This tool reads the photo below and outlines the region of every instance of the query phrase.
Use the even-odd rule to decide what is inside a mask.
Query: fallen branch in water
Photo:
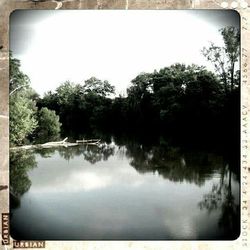
[[[48,142],[43,144],[27,145],[15,147],[10,148],[11,150],[20,149],[27,149],[44,148],[48,148],[56,146],[71,146],[71,143],[68,143],[66,142],[68,138],[67,136],[64,140],[60,141],[52,142]]]
[[[91,139],[87,140],[83,139],[84,140],[76,140],[76,143],[86,144],[93,145],[98,145],[100,143],[101,139]]]
[[[66,143],[66,142],[68,138],[67,136],[64,140],[60,141],[53,142],[49,142],[42,144],[43,146],[52,145],[58,145]]]
[[[94,145],[99,145],[100,140],[99,139],[85,140],[80,141],[76,141],[76,143],[74,143],[66,142],[68,138],[67,136],[65,139],[61,141],[49,142],[43,144],[27,145],[15,147],[10,148],[10,150],[23,149],[31,149],[44,148],[48,148],[61,146],[68,147],[81,145],[83,142],[83,144]]]

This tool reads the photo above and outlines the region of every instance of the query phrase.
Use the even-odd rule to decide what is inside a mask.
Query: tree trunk
[[[231,92],[233,90],[234,86],[234,64],[232,61],[231,74]]]

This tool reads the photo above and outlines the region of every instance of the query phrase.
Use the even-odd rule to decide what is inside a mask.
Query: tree
[[[153,90],[152,103],[157,111],[161,126],[164,131],[177,131],[179,135],[181,131],[191,132],[190,129],[195,130],[197,126],[201,126],[201,122],[204,124],[203,129],[211,123],[211,122],[216,123],[215,117],[215,113],[220,111],[219,107],[221,104],[219,100],[221,97],[221,87],[216,76],[202,67],[195,65],[175,64],[164,68],[154,72],[151,77],[152,87]]]
[[[35,118],[35,111],[29,107],[34,104],[33,103],[32,101],[25,97],[20,94],[19,94],[14,97],[15,98],[11,97],[10,100],[10,124],[9,122],[10,130],[10,143],[13,144],[21,145],[29,135],[31,135],[37,126],[37,122]]]
[[[10,77],[10,82],[9,89],[11,94],[18,90],[19,89],[24,87],[28,87],[30,83],[29,77],[20,70],[21,64],[19,59],[13,58],[11,51],[10,53],[10,65],[9,69]]]
[[[157,109],[159,113],[159,117],[161,121],[166,122],[169,124],[176,119],[177,112],[180,110],[180,98],[183,96],[186,85],[190,82],[194,80],[194,71],[200,69],[195,66],[191,67],[192,66],[186,66],[183,64],[175,64],[164,68],[154,72],[152,76],[152,82],[153,86],[152,86],[154,93],[153,100],[153,104]]]
[[[42,107],[46,107],[51,110],[55,110],[58,114],[59,112],[60,107],[57,93],[53,93],[52,91],[49,91],[44,94],[43,98],[40,98],[37,103],[38,108],[41,109]]]
[[[129,123],[129,127],[133,127],[139,129],[150,127],[155,121],[154,117],[155,111],[152,104],[153,91],[152,86],[153,86],[152,77],[152,73],[141,73],[131,81],[132,85],[127,90],[127,111]]]
[[[138,76],[131,81],[132,85],[131,87],[127,89],[128,96],[130,96],[134,95],[135,98],[140,99],[141,99],[146,95],[153,92],[152,89],[152,74],[148,73],[140,73]]]
[[[85,94],[91,93],[94,94],[102,96],[102,97],[106,97],[110,95],[115,93],[115,87],[113,86],[107,81],[106,80],[102,81],[94,77],[89,78],[91,79],[86,80],[84,85],[83,88]]]
[[[217,73],[220,77],[224,85],[224,87],[226,94],[229,90],[233,91],[232,90],[239,85],[239,68],[240,46],[240,34],[239,29],[234,27],[230,26],[224,28],[220,30],[224,43],[224,47],[217,46],[212,42],[208,48],[204,47],[202,51],[203,55],[213,64]]]
[[[35,101],[38,97],[36,93],[31,89],[30,85],[30,81],[27,75],[24,74],[20,69],[21,64],[19,60],[12,57],[10,53],[10,101],[9,99],[10,105],[10,143],[19,145],[23,143],[33,132],[37,126],[37,122],[35,116],[36,110],[36,103]]]
[[[60,116],[56,115],[55,111],[50,110],[47,108],[42,108],[38,113],[38,125],[36,133],[37,137],[39,141],[45,141],[57,139],[59,138],[60,132],[61,123],[59,121],[59,117]]]
[[[68,106],[72,104],[74,96],[75,96],[76,88],[76,84],[72,83],[74,82],[66,81],[57,88],[56,91],[58,99],[58,104],[61,106]]]

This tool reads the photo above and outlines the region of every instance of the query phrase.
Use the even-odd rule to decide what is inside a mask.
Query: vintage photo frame
[[[0,183],[1,187],[0,194],[0,208],[2,221],[1,226],[1,249],[23,248],[66,249],[218,249],[248,249],[250,246],[250,178],[249,138],[250,106],[249,100],[250,92],[250,52],[250,0],[236,1],[228,0],[40,0],[0,0],[0,103]],[[234,9],[239,12],[241,19],[241,120],[239,121],[241,125],[241,184],[240,188],[241,192],[241,232],[238,239],[231,241],[45,241],[32,241],[28,242],[13,241],[10,235],[9,220],[9,18],[11,13],[18,9],[45,9],[49,10],[70,9],[95,9],[96,11],[106,9],[134,10],[177,9]]]

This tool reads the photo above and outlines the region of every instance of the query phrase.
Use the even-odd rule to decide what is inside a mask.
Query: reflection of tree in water
[[[48,158],[53,157],[51,156],[55,153],[56,149],[57,148],[52,147],[50,148],[39,148],[35,150],[35,153],[37,153],[43,158]]]
[[[80,151],[79,147],[58,147],[57,150],[58,151],[60,156],[64,158],[65,160],[69,161],[69,160],[74,158],[76,156],[81,155],[82,151]]]
[[[68,147],[69,148],[63,147],[58,147],[57,149],[61,157],[62,157],[66,160],[68,160],[72,159],[76,156],[80,156],[83,155],[84,159],[89,162],[93,164],[103,160],[106,161],[110,156],[114,154],[114,147],[115,146],[104,143],[103,143],[99,145],[87,145]]]
[[[157,172],[164,177],[172,181],[179,182],[187,181],[198,185],[202,185],[208,177],[212,177],[213,173],[218,170],[222,167],[223,161],[222,157],[202,152],[183,152],[178,148],[170,147],[165,145],[161,146],[156,146],[146,147],[141,144],[135,143],[127,144],[127,150],[126,155],[132,159],[130,163],[137,171],[141,173],[152,172]]]
[[[31,185],[31,182],[28,176],[27,172],[37,166],[37,162],[36,162],[34,153],[31,151],[23,150],[20,150],[16,151],[10,151],[10,183],[11,203],[13,203],[13,205],[18,202],[18,198],[26,192],[28,191]]]
[[[240,230],[240,206],[235,202],[235,198],[232,193],[232,178],[235,178],[235,181],[237,181],[237,176],[233,174],[231,170],[227,164],[221,170],[219,183],[214,184],[211,191],[203,196],[203,200],[197,204],[201,210],[206,209],[210,213],[217,211],[220,211],[220,216],[218,224],[224,231],[225,239],[234,239],[239,236]]]
[[[239,170],[237,163],[233,168],[226,164],[223,157],[211,153],[195,151],[185,151],[178,148],[170,147],[167,143],[163,142],[158,146],[146,146],[137,142],[125,142],[126,148],[125,153],[127,157],[131,158],[130,163],[139,173],[156,172],[165,178],[177,182],[181,182],[185,181],[202,186],[206,180],[218,176],[219,182],[214,184],[210,192],[204,196],[202,201],[198,204],[201,210],[205,209],[210,213],[216,211],[220,212],[220,217],[218,221],[219,226],[224,230],[222,239],[234,239],[239,235],[240,229],[240,209],[239,204],[237,204],[232,192],[232,181],[239,183]],[[231,156],[237,160],[235,155],[235,153]],[[233,165],[231,161],[227,161],[232,165]]]
[[[94,164],[97,162],[102,160],[105,161],[112,155],[114,154],[114,146],[104,143],[99,146],[90,145],[86,146],[86,150],[83,152],[84,158],[84,159],[93,164]]]
[[[85,160],[93,164],[101,160],[106,161],[110,156],[114,154],[114,146],[104,143],[98,146],[94,145],[86,145],[66,148],[62,147],[42,149],[37,149],[34,151],[25,150],[11,151],[10,154],[10,181],[11,193],[13,194],[13,198],[15,197],[19,197],[23,194],[28,191],[31,185],[31,182],[28,176],[27,172],[37,166],[37,163],[35,159],[35,153],[39,155],[44,158],[50,158],[57,150],[61,156],[67,160],[73,159],[75,156],[79,156],[83,155]]]

